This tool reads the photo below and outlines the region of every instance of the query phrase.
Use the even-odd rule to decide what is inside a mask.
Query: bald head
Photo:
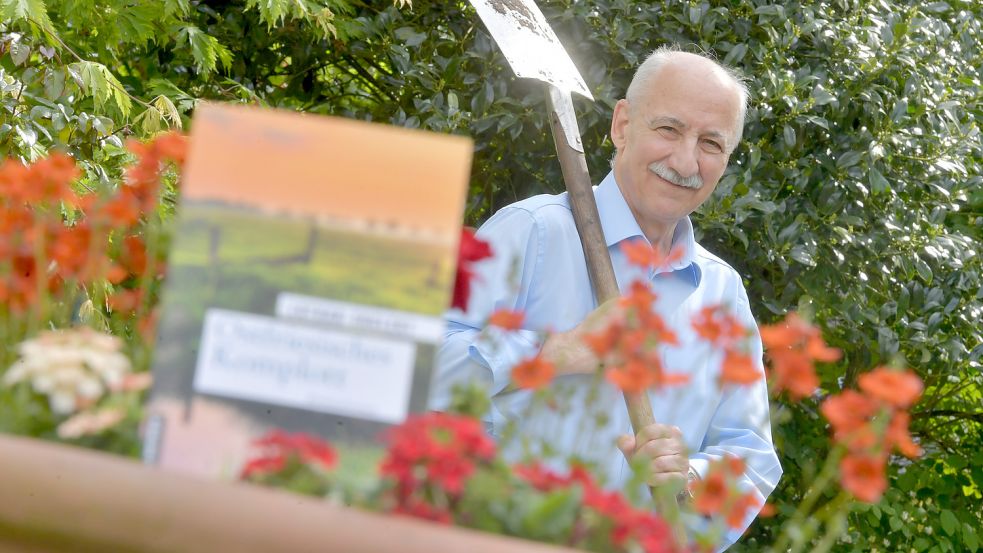
[[[644,96],[646,91],[651,89],[662,71],[685,72],[693,74],[710,86],[736,94],[738,105],[737,119],[734,123],[733,137],[728,146],[732,152],[742,137],[749,96],[749,90],[742,77],[736,70],[726,67],[707,57],[678,50],[664,45],[650,54],[637,70],[626,92],[626,98],[630,104],[638,104],[635,100]]]

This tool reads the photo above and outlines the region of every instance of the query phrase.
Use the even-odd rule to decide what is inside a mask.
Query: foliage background
[[[741,271],[760,321],[770,321],[792,308],[811,313],[826,329],[827,341],[845,350],[844,360],[823,369],[824,394],[851,385],[860,373],[880,363],[899,362],[914,368],[927,384],[926,396],[913,411],[912,431],[927,453],[914,463],[896,459],[891,468],[892,487],[881,503],[851,514],[839,551],[977,551],[983,522],[983,343],[979,321],[983,312],[979,244],[983,239],[983,149],[980,138],[983,5],[974,0],[950,0],[916,5],[903,0],[823,0],[818,2],[720,1],[552,0],[539,3],[574,59],[598,102],[576,102],[595,181],[603,177],[613,148],[606,137],[611,110],[645,53],[669,41],[708,51],[747,73],[753,99],[744,138],[714,196],[694,217],[703,243]],[[71,152],[86,171],[81,187],[113,187],[127,158],[121,140],[187,125],[197,100],[239,101],[470,135],[477,141],[467,219],[476,224],[505,204],[530,194],[563,190],[539,85],[517,80],[469,6],[461,1],[365,2],[354,0],[170,0],[135,4],[122,0],[0,0],[0,153],[31,161],[53,147]],[[774,496],[779,516],[757,522],[738,550],[755,551],[795,508],[829,446],[816,401],[778,403],[774,430],[786,475]]]

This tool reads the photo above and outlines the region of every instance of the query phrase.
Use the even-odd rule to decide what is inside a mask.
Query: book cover
[[[153,370],[154,381],[144,433],[144,460],[164,468],[218,478],[233,478],[250,454],[251,441],[272,428],[313,433],[352,448],[371,448],[384,429],[425,408],[434,353],[443,332],[442,312],[449,306],[472,150],[469,139],[350,120],[249,107],[203,104],[195,112],[164,291]]]

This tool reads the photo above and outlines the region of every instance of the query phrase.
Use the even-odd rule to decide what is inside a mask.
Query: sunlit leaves
[[[114,74],[104,64],[88,61],[81,61],[70,64],[67,68],[68,73],[77,81],[87,95],[92,97],[97,107],[104,107],[111,102],[125,118],[128,115],[132,105],[132,101],[123,86]]]

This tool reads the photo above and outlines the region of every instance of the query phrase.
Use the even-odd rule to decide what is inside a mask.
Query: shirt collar
[[[640,237],[648,242],[623,196],[611,170],[598,186],[595,193],[599,216],[606,243],[609,248],[624,240],[635,237]],[[670,264],[669,269],[681,277],[691,280],[697,286],[701,278],[701,272],[695,263],[696,243],[693,227],[688,215],[678,222],[673,235],[672,250],[682,248],[682,254],[679,259]]]

